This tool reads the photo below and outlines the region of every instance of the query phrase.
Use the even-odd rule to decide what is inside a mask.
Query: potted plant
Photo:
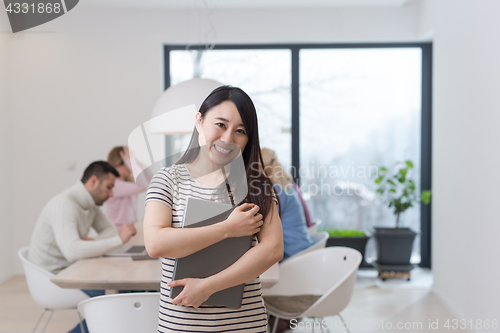
[[[393,208],[396,216],[396,228],[384,228],[376,227],[374,235],[377,246],[377,265],[409,265],[414,241],[417,233],[408,228],[400,228],[399,224],[401,214],[419,202],[426,204],[430,204],[431,191],[425,190],[418,193],[415,182],[411,177],[411,172],[414,167],[412,161],[408,160],[404,162],[398,162],[392,170],[385,167],[380,167],[378,177],[374,178],[377,186],[376,192],[383,198],[388,207]]]
[[[369,239],[363,231],[358,230],[338,229],[334,229],[330,228],[326,230],[329,234],[329,237],[326,244],[327,247],[334,246],[343,246],[355,249],[359,251],[362,254],[363,258],[362,262],[360,263],[360,267],[373,267],[366,263],[364,259],[365,250],[368,239]]]

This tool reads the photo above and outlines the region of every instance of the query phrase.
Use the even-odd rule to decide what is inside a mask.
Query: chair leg
[[[83,318],[77,308],[77,312],[79,317],[80,323],[79,321],[80,329],[81,333],[85,333],[86,331],[84,330],[83,323],[84,318]]]
[[[324,317],[320,317],[319,320],[321,332],[323,332],[323,330],[326,332],[330,333],[329,327],[327,324],[324,330],[323,327]]]
[[[49,316],[42,330],[42,333],[44,333],[48,325],[48,323],[49,323],[54,312],[54,310],[48,310],[49,312]]]
[[[32,333],[34,333],[40,322],[44,316],[46,312],[49,309],[44,309],[41,314],[36,323],[34,329],[33,327]]]
[[[340,314],[340,313],[337,314],[341,320],[343,324],[343,328],[344,326],[346,330],[348,333],[350,333],[350,330],[348,328],[346,323],[345,322],[343,318]]]
[[[328,333],[330,333],[329,325],[327,323],[325,331]]]
[[[273,326],[272,333],[276,333],[277,327],[278,327],[279,317],[276,317],[275,315],[275,320]]]

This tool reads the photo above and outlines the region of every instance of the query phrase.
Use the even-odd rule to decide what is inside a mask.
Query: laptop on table
[[[144,245],[123,245],[111,251],[104,254],[104,256],[113,257],[143,257],[148,256],[147,252]]]

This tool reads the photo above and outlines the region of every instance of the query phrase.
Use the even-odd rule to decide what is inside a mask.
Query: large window
[[[196,51],[174,50],[170,52],[170,84],[174,85],[180,82],[191,79],[195,75],[199,75],[203,78],[209,78],[225,84],[229,84],[241,88],[250,95],[258,111],[259,127],[259,133],[262,147],[273,147],[287,167],[291,166],[291,73],[290,69],[291,51],[286,50],[216,50],[201,52]]]
[[[373,178],[378,172],[377,165],[391,166],[395,161],[412,160],[417,167],[414,174],[418,184],[420,168],[421,68],[421,48],[359,49],[308,49],[300,51],[300,164],[302,173],[301,186],[315,218],[322,220],[322,228],[350,229],[354,228],[369,231],[375,226],[394,227],[395,215],[378,199],[373,189]],[[416,209],[410,209],[401,216],[401,225],[420,233],[420,212]],[[419,242],[416,240],[413,261],[420,262]],[[370,243],[365,254],[369,258],[375,256],[374,243]]]
[[[183,46],[165,46],[165,86],[173,85],[197,76],[243,88],[253,98],[258,114],[261,145],[275,150],[282,164],[288,167],[303,191],[314,219],[322,221],[321,228],[356,228],[371,232],[373,226],[393,226],[395,222],[394,214],[375,196],[372,176],[380,164],[390,165],[397,161],[411,159],[416,167],[414,174],[417,184],[425,178],[424,189],[430,188],[430,44],[393,44],[389,45],[281,45],[217,46],[212,50],[204,51]],[[430,212],[411,208],[401,216],[401,224],[421,233],[421,239],[416,241],[412,260],[430,268]],[[374,245],[369,243],[366,255],[369,259],[375,255]]]

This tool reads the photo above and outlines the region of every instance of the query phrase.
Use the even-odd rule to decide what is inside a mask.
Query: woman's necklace
[[[225,169],[223,165],[221,169],[224,178],[225,180],[227,190],[229,194],[230,200],[233,207],[235,207],[235,204],[231,189],[227,179],[227,177],[224,169]]]

